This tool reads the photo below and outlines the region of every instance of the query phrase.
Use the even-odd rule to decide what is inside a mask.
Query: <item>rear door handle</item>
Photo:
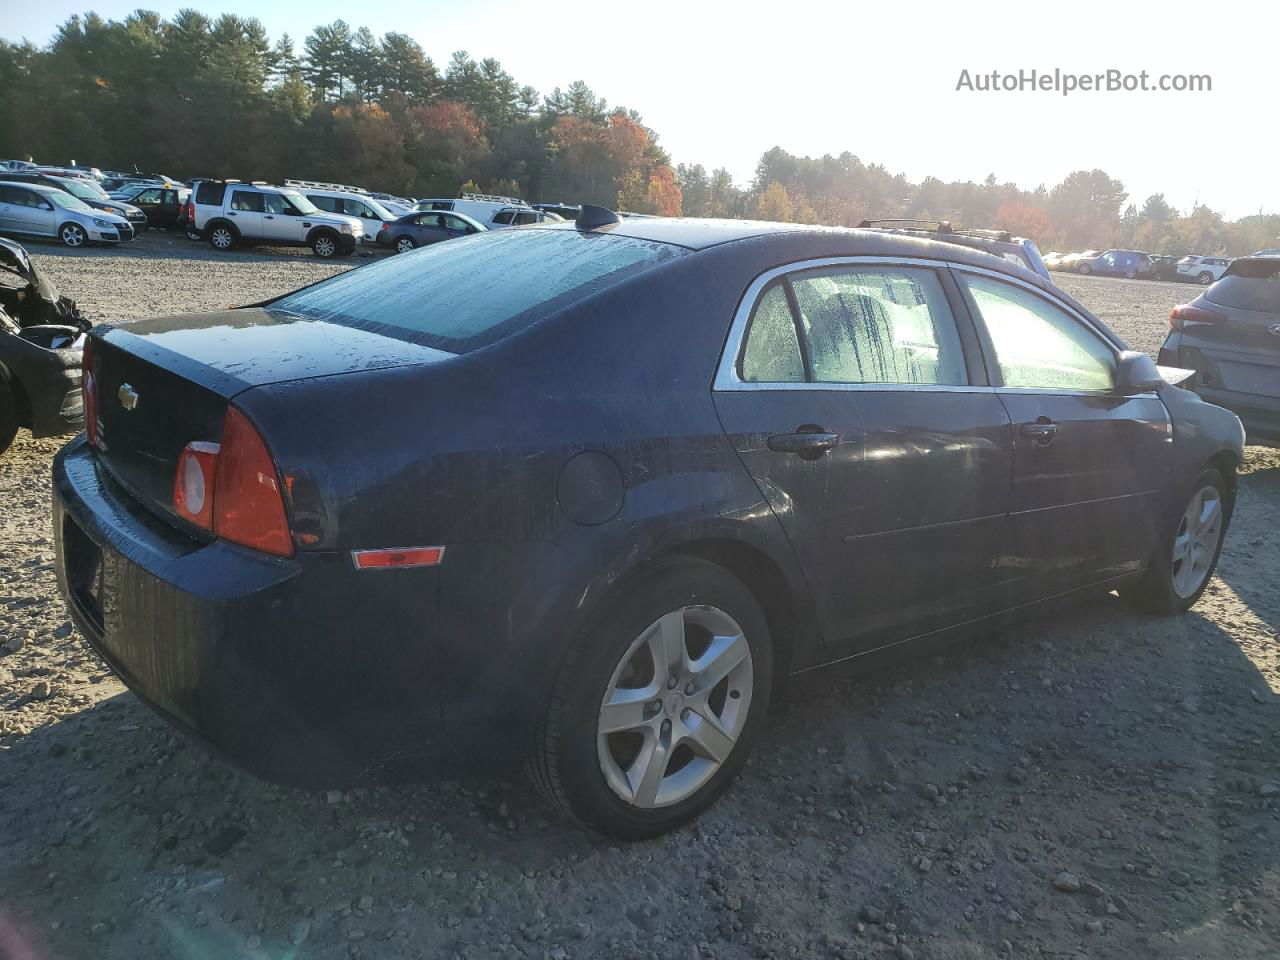
[[[767,440],[767,445],[770,450],[776,452],[793,453],[805,460],[816,460],[839,444],[839,435],[825,432],[819,427],[811,425],[803,425],[796,432],[770,435]]]
[[[1038,446],[1049,446],[1054,440],[1058,432],[1058,426],[1048,418],[1042,416],[1032,423],[1022,423],[1020,430],[1023,436],[1030,438]]]

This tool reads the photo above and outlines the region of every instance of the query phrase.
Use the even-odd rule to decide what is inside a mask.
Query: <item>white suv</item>
[[[489,230],[535,223],[563,218],[533,208],[519,198],[467,193],[456,199],[423,199],[415,205],[414,210],[423,212],[445,210],[462,213],[486,226]]]
[[[217,250],[229,250],[240,244],[309,245],[317,256],[324,258],[351,254],[366,232],[359,218],[322,211],[296,188],[271,186],[260,182],[246,183],[234,180],[198,182],[190,202],[192,227]]]
[[[1177,264],[1177,279],[1193,281],[1202,285],[1208,285],[1220,279],[1230,263],[1230,259],[1226,258],[1191,255],[1182,258]]]
[[[399,215],[393,213],[379,201],[360,188],[338,184],[296,180],[286,180],[284,186],[300,190],[316,207],[325,212],[355,217],[362,221],[366,243],[373,243],[385,224],[395,220]]]

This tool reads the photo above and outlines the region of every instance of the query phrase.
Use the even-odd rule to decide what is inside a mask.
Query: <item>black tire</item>
[[[1184,512],[1190,507],[1191,499],[1210,486],[1216,491],[1222,514],[1216,544],[1202,578],[1194,591],[1179,591],[1175,585],[1176,563],[1173,556],[1175,544],[1183,530],[1184,521],[1182,514],[1170,526],[1170,531],[1163,537],[1142,578],[1132,585],[1122,588],[1121,594],[1124,599],[1140,610],[1157,615],[1175,615],[1187,611],[1199,600],[1214,574],[1229,525],[1233,504],[1230,489],[1220,471],[1212,467],[1206,467],[1199,475],[1180,501]]]
[[[221,252],[225,252],[235,248],[242,241],[238,232],[231,224],[222,221],[218,221],[209,225],[206,231],[208,241],[213,248]]]
[[[330,230],[320,230],[312,235],[310,245],[315,255],[320,258],[329,259],[339,255],[340,251],[340,243],[337,235]]]
[[[1213,276],[1211,272],[1206,271],[1202,271],[1196,278],[1197,283],[1201,285],[1210,285],[1213,281]]]
[[[0,367],[0,456],[7,450],[16,435],[19,425],[18,420],[17,399],[6,380],[4,370]]]
[[[409,252],[417,247],[416,241],[411,236],[403,235],[395,239],[394,250],[395,253],[404,253]]]
[[[767,713],[772,682],[772,645],[765,613],[745,585],[721,567],[697,558],[682,557],[658,562],[628,580],[580,635],[563,663],[546,712],[535,727],[535,742],[529,768],[535,784],[552,803],[583,825],[614,838],[632,840],[650,839],[682,826],[706,810],[729,787],[747,759]],[[679,615],[683,609],[692,617],[704,611],[727,616],[737,625],[750,653],[745,684],[738,673],[714,684],[726,717],[731,696],[738,703],[746,692],[745,719],[741,720],[735,740],[718,767],[693,753],[687,745],[671,749],[659,773],[679,773],[680,749],[687,752],[686,764],[699,763],[712,770],[689,795],[668,804],[642,809],[615,792],[607,777],[597,729],[603,701],[628,661],[627,652],[667,615]],[[650,721],[666,731],[674,724],[686,731],[683,721],[692,718],[679,694],[691,694],[692,682],[681,690],[669,687],[658,694]]]

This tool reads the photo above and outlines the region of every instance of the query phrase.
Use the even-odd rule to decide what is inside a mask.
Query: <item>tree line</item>
[[[597,203],[634,212],[854,225],[865,218],[902,217],[947,220],[970,227],[997,226],[1035,239],[1045,250],[1126,247],[1172,253],[1239,254],[1280,243],[1280,215],[1256,215],[1231,222],[1204,205],[1179,213],[1156,193],[1139,206],[1128,202],[1124,185],[1100,170],[1074,172],[1057,185],[1028,191],[990,176],[981,184],[927,178],[918,183],[853,155],[797,157],[777,146],[763,153],[751,183],[739,186],[727,170],[673,162],[636,110],[610,105],[580,80],[545,94],[514,79],[497,60],[456,52],[442,69],[405,33],[389,32],[380,37],[340,20],[315,28],[298,49],[287,34],[273,42],[258,20],[226,14],[213,19],[188,8],[168,20],[143,9],[117,21],[90,13],[69,18],[46,46],[0,41],[0,157],[65,163],[73,159],[102,166],[186,176],[328,180],[413,196],[451,196],[466,188],[549,201]]]

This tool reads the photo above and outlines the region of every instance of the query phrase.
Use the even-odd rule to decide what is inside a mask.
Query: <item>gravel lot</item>
[[[118,683],[72,629],[55,590],[49,525],[48,462],[60,443],[22,437],[0,461],[0,782],[0,958],[333,958],[346,957],[713,958],[1274,958],[1280,955],[1280,546],[1280,452],[1251,447],[1220,572],[1196,610],[1180,619],[1147,619],[1104,596],[1010,632],[906,661],[867,665],[858,678],[810,682],[792,692],[738,786],[696,826],[657,842],[620,847],[565,826],[522,783],[464,782],[315,794],[280,789],[235,772],[168,728]],[[70,251],[32,244],[38,263],[98,321],[251,302],[348,267],[290,253],[219,255],[174,236],[156,235],[123,251]],[[1179,285],[1063,276],[1061,283],[1141,349],[1155,350],[1170,306],[1194,294]]]

